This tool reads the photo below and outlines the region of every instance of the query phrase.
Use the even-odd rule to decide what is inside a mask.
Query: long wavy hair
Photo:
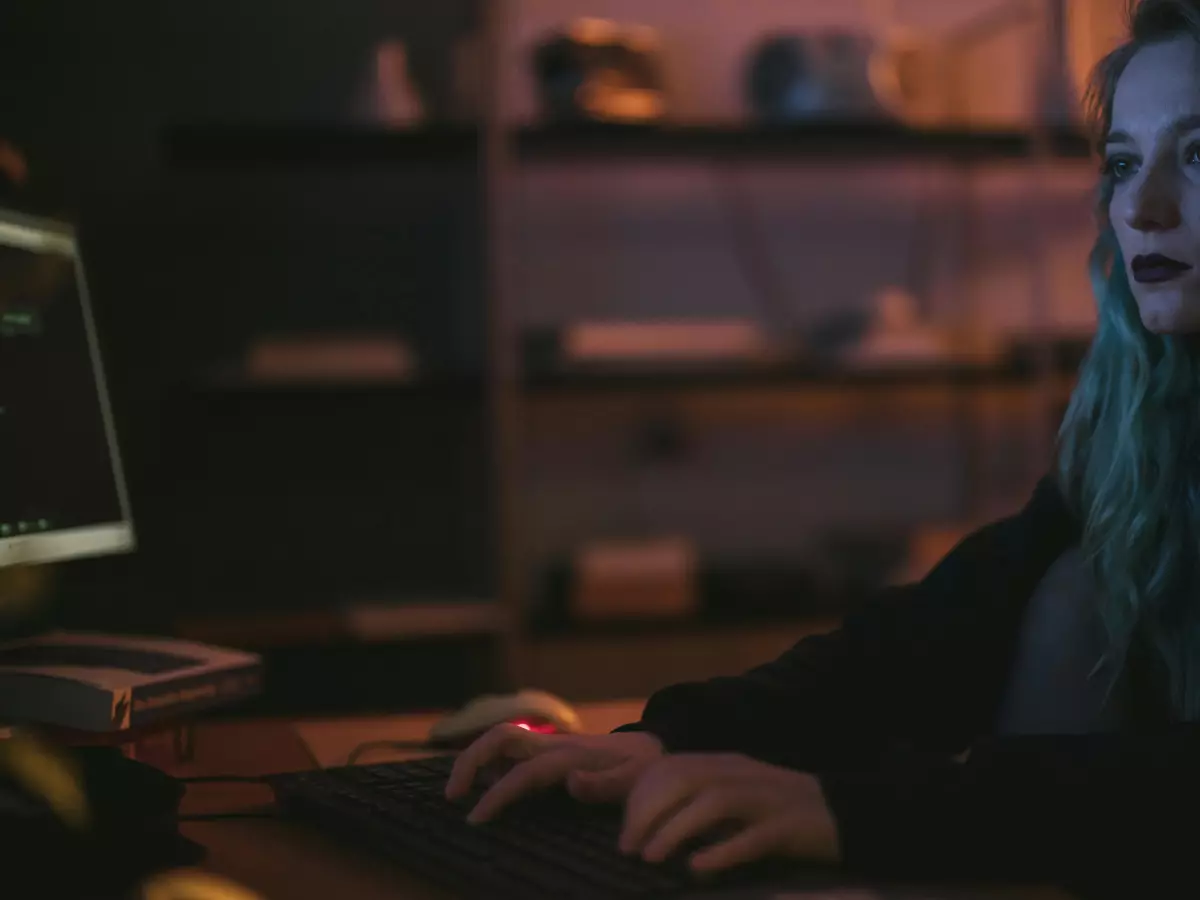
[[[1058,473],[1065,496],[1082,523],[1082,549],[1097,579],[1101,617],[1109,640],[1105,660],[1114,682],[1126,668],[1135,645],[1168,688],[1172,717],[1184,720],[1200,719],[1200,582],[1196,577],[1200,538],[1200,346],[1195,338],[1153,334],[1142,324],[1109,215],[1114,186],[1112,176],[1102,173],[1098,193],[1099,234],[1088,263],[1098,311],[1098,327],[1059,433]],[[1111,126],[1113,99],[1117,82],[1135,54],[1146,46],[1187,36],[1200,42],[1200,0],[1144,0],[1130,4],[1128,40],[1100,61],[1093,74],[1086,100],[1097,143],[1101,146]]]

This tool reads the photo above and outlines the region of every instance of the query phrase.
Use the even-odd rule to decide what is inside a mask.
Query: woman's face
[[[1105,149],[1106,167],[1115,184],[1109,212],[1142,322],[1149,331],[1165,334],[1200,332],[1200,44],[1187,38],[1146,47],[1136,54],[1119,79],[1113,101],[1112,122]]]

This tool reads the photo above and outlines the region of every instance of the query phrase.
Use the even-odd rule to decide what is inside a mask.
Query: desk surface
[[[449,900],[453,895],[410,876],[384,860],[342,848],[311,829],[285,821],[249,818],[185,823],[184,834],[208,848],[207,870],[227,877],[260,893],[265,900],[325,900],[338,895],[360,900]],[[423,738],[436,715],[407,715],[313,721],[263,720],[248,722],[207,723],[196,730],[193,761],[168,767],[179,777],[203,775],[257,775],[343,764],[353,749],[366,742],[382,740],[415,741]],[[986,889],[967,891],[800,892],[775,893],[776,900],[818,900],[986,900],[1070,900],[1059,891]],[[267,787],[250,784],[191,784],[183,808],[185,814],[256,810],[268,807],[272,798]],[[604,732],[639,717],[642,701],[619,701],[578,707],[587,731]],[[360,762],[375,762],[421,755],[417,752],[380,751],[361,757]]]

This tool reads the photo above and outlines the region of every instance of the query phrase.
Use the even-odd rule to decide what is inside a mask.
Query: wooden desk
[[[248,818],[184,823],[183,832],[209,850],[205,868],[259,892],[265,900],[328,900],[332,897],[352,897],[356,900],[447,900],[455,896],[407,874],[381,859],[338,846],[315,831],[287,821]],[[206,775],[258,775],[344,764],[352,751],[363,743],[380,740],[414,741],[422,739],[435,718],[434,714],[313,721],[271,720],[206,724],[196,730],[194,759],[186,764],[169,764],[153,759],[179,777]],[[267,787],[251,784],[191,784],[183,808],[184,814],[268,810],[272,799]],[[966,892],[888,891],[877,894],[852,893],[855,900],[1017,900],[1071,900],[1059,891],[989,889]],[[601,733],[640,717],[641,700],[584,705],[578,708],[586,730]],[[379,751],[364,755],[359,761],[369,763],[422,755],[414,750],[403,753]],[[830,893],[777,893],[778,900],[834,898]]]

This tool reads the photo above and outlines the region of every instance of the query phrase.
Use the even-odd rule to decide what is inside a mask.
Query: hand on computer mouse
[[[628,732],[599,735],[571,735],[541,734],[506,724],[491,729],[460,754],[456,761],[446,788],[446,797],[452,800],[466,796],[481,769],[507,760],[516,763],[509,771],[490,786],[468,816],[469,822],[487,821],[514,801],[531,792],[564,783],[572,796],[584,802],[615,802],[623,799],[641,772],[664,753],[662,743],[650,733]]]

